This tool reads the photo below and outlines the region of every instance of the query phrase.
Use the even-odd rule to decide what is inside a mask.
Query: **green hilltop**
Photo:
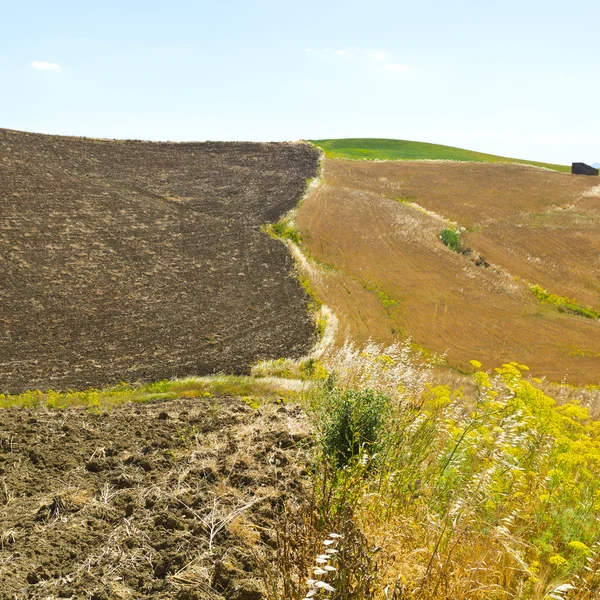
[[[328,158],[375,160],[448,160],[472,162],[505,163],[515,163],[531,165],[550,169],[562,172],[570,172],[570,166],[553,164],[510,158],[442,145],[402,140],[366,138],[346,139],[308,140],[323,150]]]

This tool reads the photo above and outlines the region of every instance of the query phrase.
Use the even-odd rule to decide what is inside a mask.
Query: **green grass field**
[[[470,162],[511,163],[527,164],[563,172],[570,172],[571,166],[544,163],[504,157],[447,146],[413,141],[369,138],[352,139],[308,140],[323,150],[328,158],[379,160],[450,160]]]

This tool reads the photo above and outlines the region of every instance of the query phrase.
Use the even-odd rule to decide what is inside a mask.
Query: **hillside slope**
[[[176,144],[67,138],[0,130],[0,303],[0,392],[16,392],[28,388],[101,386],[121,381],[150,380],[225,370],[231,372],[244,371],[259,358],[302,354],[312,345],[313,327],[306,310],[307,296],[291,275],[292,262],[284,246],[259,231],[262,223],[276,220],[300,200],[307,180],[316,173],[318,152],[308,144],[199,143]]]
[[[323,150],[328,158],[338,158],[376,160],[447,160],[467,162],[516,163],[527,164],[564,172],[570,172],[570,166],[552,164],[505,157],[484,153],[443,145],[403,140],[368,138],[347,139],[309,140]]]
[[[554,295],[572,297],[578,304],[600,308],[600,205],[595,178],[578,177],[522,165],[464,163],[378,162],[324,159],[322,183],[308,196],[298,211],[297,224],[309,255],[328,267],[314,283],[319,297],[339,315],[341,335],[363,343],[368,337],[385,344],[409,336],[420,347],[445,356],[449,365],[468,372],[470,359],[480,359],[486,368],[514,360],[531,367],[534,374],[572,383],[597,383],[600,379],[600,321],[558,311],[555,305],[540,302],[528,285],[537,283]],[[468,227],[463,242],[474,251],[471,258],[448,249],[438,238],[443,228]],[[491,267],[478,266],[473,259],[482,253]]]

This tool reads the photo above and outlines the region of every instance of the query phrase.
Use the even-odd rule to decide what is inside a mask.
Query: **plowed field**
[[[577,383],[597,383],[600,379],[600,322],[557,311],[554,306],[540,303],[525,283],[538,284],[554,294],[570,297],[585,305],[600,308],[600,198],[597,193],[598,180],[519,165],[432,162],[364,162],[325,159],[322,184],[303,202],[296,221],[311,256],[330,266],[315,285],[318,295],[338,313],[343,333],[361,342],[370,336],[383,343],[408,335],[422,348],[445,355],[449,364],[466,371],[469,359],[479,359],[487,369],[509,360],[529,365],[535,375]],[[485,268],[445,247],[438,238],[440,231],[449,226],[448,220],[468,228],[464,243],[493,265]]]
[[[0,130],[0,392],[17,392],[30,388],[105,386],[119,381],[149,380],[219,371],[244,372],[259,358],[302,355],[313,343],[313,327],[306,310],[307,296],[291,274],[292,262],[285,247],[260,231],[260,224],[277,220],[300,200],[307,180],[316,173],[318,152],[308,144],[194,143],[182,144],[110,141],[57,137]]]
[[[298,407],[265,403],[256,411],[237,398],[194,398],[147,405],[128,404],[107,412],[91,413],[82,409],[48,410],[12,410],[3,412],[0,427],[0,533],[0,600],[63,598],[99,600],[157,598],[184,600],[260,600],[258,556],[275,546],[272,527],[286,499],[301,495],[304,452],[300,443],[308,434],[308,421]]]

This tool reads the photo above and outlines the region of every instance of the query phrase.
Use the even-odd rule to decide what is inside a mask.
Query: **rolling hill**
[[[597,383],[600,378],[600,324],[597,318],[586,319],[579,314],[597,315],[600,308],[600,196],[596,178],[575,176],[528,165],[468,162],[364,161],[325,158],[321,181],[301,206],[297,215],[298,229],[309,255],[325,267],[314,285],[318,296],[339,315],[341,336],[363,342],[370,338],[386,344],[409,336],[417,346],[444,357],[448,365],[468,372],[470,359],[478,359],[488,368],[512,360],[530,366],[535,376],[578,383]],[[443,229],[457,230],[469,255],[453,252],[438,239]],[[547,290],[553,301],[544,301],[540,290]]]
[[[307,295],[290,274],[293,262],[283,246],[260,231],[261,224],[276,221],[298,202],[317,168],[318,152],[309,144],[195,143],[178,144],[69,138],[0,130],[0,305],[0,392],[16,392],[31,388],[78,388],[219,371],[244,372],[260,358],[303,354],[310,348],[314,336],[312,322],[306,311]]]
[[[0,518],[0,598],[141,598],[189,600],[286,600],[322,596],[327,590],[344,597],[487,600],[491,597],[596,599],[600,588],[597,525],[600,514],[600,386],[600,371],[600,187],[596,179],[430,144],[393,141],[386,151],[400,160],[323,159],[318,180],[319,152],[308,144],[191,143],[179,144],[65,138],[0,130]],[[381,140],[326,142],[358,157],[382,158]],[[318,344],[308,311],[321,302],[333,310],[319,312],[325,334]]]
[[[563,172],[570,172],[570,166],[559,165],[504,157],[442,145],[403,140],[368,138],[350,138],[346,139],[309,140],[323,150],[328,158],[337,158],[375,160],[446,160],[468,162],[511,163],[528,164]]]

